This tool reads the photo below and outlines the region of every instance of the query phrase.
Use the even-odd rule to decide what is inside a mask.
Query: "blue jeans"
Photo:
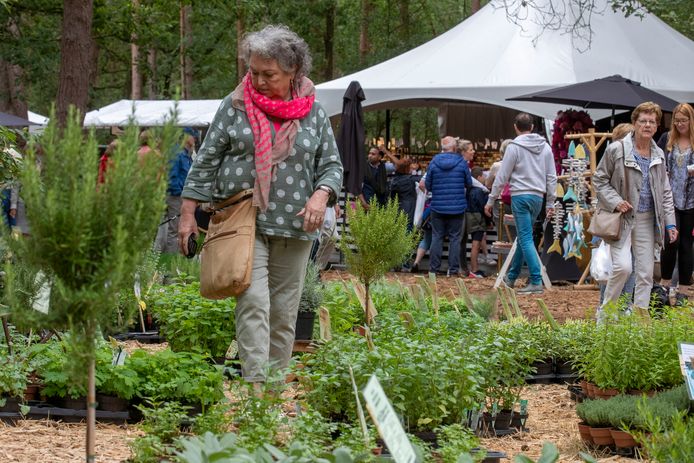
[[[440,269],[443,246],[443,241],[447,235],[449,240],[448,261],[448,268],[450,274],[458,273],[460,269],[460,244],[462,232],[464,214],[442,214],[432,211],[431,213],[432,239],[430,251],[430,272],[436,272]]]
[[[12,189],[8,188],[0,191],[0,197],[2,205],[2,223],[9,229],[16,224],[15,218],[14,218],[9,215],[10,207],[10,202],[11,190]]]
[[[517,232],[517,248],[507,274],[508,281],[515,281],[519,276],[523,262],[527,263],[530,275],[529,284],[542,285],[541,264],[535,246],[533,238],[533,226],[541,210],[543,199],[538,196],[526,194],[512,196],[512,205],[511,205]]]

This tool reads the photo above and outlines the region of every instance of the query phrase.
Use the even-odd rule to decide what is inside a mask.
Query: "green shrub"
[[[483,355],[478,338],[481,322],[476,319],[465,319],[454,313],[442,314],[438,322],[422,313],[413,313],[417,328],[407,331],[397,314],[380,314],[373,332],[374,350],[369,350],[366,339],[352,334],[334,336],[333,340],[324,344],[307,362],[307,367],[300,372],[307,386],[307,400],[320,414],[329,418],[346,417],[356,420],[356,413],[349,368],[353,368],[357,386],[362,389],[372,374],[377,375],[396,412],[401,413],[408,431],[431,429],[439,425],[463,422],[467,409],[471,408],[483,398],[479,356]]]
[[[176,352],[191,352],[214,357],[220,357],[224,356],[235,335],[235,321],[234,316],[235,300],[231,298],[220,300],[211,300],[203,298],[199,291],[199,281],[188,284],[175,284],[159,287],[152,291],[149,298],[151,310],[160,324],[160,332],[167,340],[172,350]]]
[[[155,401],[175,401],[188,405],[200,405],[204,407],[218,402],[223,396],[223,377],[220,370],[208,364],[202,355],[191,353],[177,353],[167,349],[151,354],[143,350],[135,350],[126,361],[126,365],[135,371],[141,380],[137,396]]]
[[[366,300],[369,301],[370,286],[390,269],[404,263],[408,258],[415,248],[418,238],[417,232],[407,232],[407,215],[400,210],[396,201],[390,200],[386,206],[379,206],[376,200],[371,201],[368,211],[357,201],[355,209],[348,205],[346,211],[350,226],[349,232],[343,230],[342,237],[339,246],[344,254],[349,271],[364,285],[366,292]],[[372,321],[367,319],[367,324]]]

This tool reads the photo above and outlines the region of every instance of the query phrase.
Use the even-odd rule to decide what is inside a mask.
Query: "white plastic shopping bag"
[[[601,241],[599,247],[592,250],[592,254],[590,268],[591,275],[595,281],[602,282],[606,282],[612,274],[613,269],[610,246],[603,241]]]

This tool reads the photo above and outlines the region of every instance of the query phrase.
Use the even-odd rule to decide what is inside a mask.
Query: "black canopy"
[[[363,112],[361,102],[365,100],[364,93],[358,81],[352,81],[345,92],[343,99],[342,119],[337,143],[344,169],[344,175],[343,184],[347,192],[355,196],[361,194],[366,165],[365,144],[365,133],[363,121]]]
[[[672,112],[678,102],[666,96],[642,86],[639,82],[625,78],[620,75],[611,76],[533,93],[506,99],[513,101],[526,101],[564,104],[586,108],[609,109],[618,109],[629,110],[646,101],[651,101],[658,104],[664,112]]]

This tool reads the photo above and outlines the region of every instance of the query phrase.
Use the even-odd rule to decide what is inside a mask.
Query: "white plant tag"
[[[415,451],[404,430],[400,421],[379,382],[376,376],[372,375],[366,386],[362,392],[366,402],[367,409],[376,426],[379,433],[385,442],[392,456],[396,463],[416,463],[417,459]]]
[[[32,301],[32,308],[42,313],[47,314],[49,310],[51,289],[51,282],[41,270],[36,275],[34,284],[39,285],[39,289]]]
[[[120,366],[124,365],[126,357],[127,357],[127,352],[124,350],[119,345],[118,349],[113,351],[112,361],[112,365],[115,366]]]

